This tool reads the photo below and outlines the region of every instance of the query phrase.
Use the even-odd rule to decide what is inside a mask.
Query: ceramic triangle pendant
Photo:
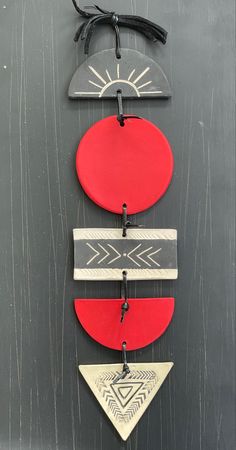
[[[88,365],[79,365],[80,372],[103,409],[124,441],[127,439],[134,428],[155,396],[173,366],[173,362],[164,362],[162,363],[149,363],[129,364],[130,373],[123,379],[116,381],[117,377],[122,370],[122,365],[118,364]]]

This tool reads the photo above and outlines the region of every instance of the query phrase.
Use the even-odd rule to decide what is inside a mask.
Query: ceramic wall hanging
[[[116,44],[114,49],[106,49],[89,57],[77,68],[69,87],[69,98],[74,99],[113,99],[117,105],[117,114],[103,119],[91,126],[80,141],[76,155],[76,168],[79,182],[90,199],[100,207],[121,216],[121,228],[109,228],[74,229],[74,280],[121,280],[121,298],[103,299],[76,299],[74,303],[76,316],[89,337],[111,349],[121,351],[123,364],[80,365],[79,370],[105,412],[122,438],[126,440],[152,400],[173,366],[172,362],[143,363],[127,364],[127,352],[145,347],[160,337],[170,324],[174,310],[174,298],[128,298],[128,280],[177,279],[177,231],[172,229],[145,229],[130,220],[130,215],[139,213],[154,205],[166,192],[173,174],[173,155],[169,142],[160,129],[146,119],[133,114],[124,114],[123,99],[166,98],[171,96],[170,86],[163,71],[155,61],[135,50],[122,48],[120,41],[120,27],[127,27],[142,33],[151,41],[166,42],[167,31],[150,21],[138,16],[122,15],[107,11],[97,6],[93,12],[84,11],[73,1],[76,11],[86,19],[78,28],[75,39],[84,41],[84,53],[88,55],[90,41],[98,25],[110,24],[115,32]]]

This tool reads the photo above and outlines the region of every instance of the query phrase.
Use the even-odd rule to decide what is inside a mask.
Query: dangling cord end
[[[121,128],[122,127],[125,125],[124,120],[123,107],[122,96],[122,92],[121,90],[117,90],[117,98],[118,108],[118,112],[117,119],[120,124]]]
[[[121,58],[121,53],[120,48],[121,50],[120,36],[119,27],[118,25],[119,17],[114,11],[111,17],[111,23],[114,29],[115,33],[116,41],[115,39],[116,45],[115,50],[116,58],[119,59]]]
[[[125,315],[128,312],[129,308],[128,297],[127,293],[128,289],[127,282],[127,272],[125,271],[122,272],[123,276],[122,287],[122,291],[121,295],[124,300],[124,302],[121,307],[121,323],[124,321]]]
[[[122,237],[126,237],[127,235],[127,229],[130,224],[130,221],[128,221],[127,216],[127,205],[124,203],[122,207],[123,208],[122,219],[122,228],[123,232],[122,233]]]
[[[124,114],[123,109],[123,105],[122,90],[120,89],[117,90],[117,94],[118,112],[117,119],[120,124],[121,127],[124,127],[125,124],[125,120],[131,118],[140,119],[142,118],[136,115],[130,115]]]
[[[81,40],[85,40],[84,49],[85,54],[88,54],[91,38],[97,25],[111,24],[116,33],[116,56],[119,60],[121,56],[120,49],[120,35],[119,28],[123,26],[139,32],[143,34],[147,38],[153,42],[161,41],[165,45],[167,37],[167,31],[158,25],[142,17],[130,15],[123,15],[110,11],[108,11],[96,5],[87,7],[83,10],[78,6],[76,0],[72,0],[75,10],[83,17],[88,20],[86,26],[80,25],[78,30],[76,33],[76,42],[81,36]],[[93,8],[95,12],[89,12],[85,10]]]
[[[127,237],[127,229],[130,228],[141,228],[144,226],[142,225],[134,224],[129,221],[127,215],[127,204],[124,203],[122,206],[123,211],[122,216],[122,228],[123,232],[122,233],[122,237]]]
[[[118,374],[117,376],[112,383],[112,384],[116,384],[119,380],[124,379],[130,372],[130,370],[127,362],[126,347],[126,342],[123,342],[122,345],[122,352],[123,364],[123,368],[122,373]]]

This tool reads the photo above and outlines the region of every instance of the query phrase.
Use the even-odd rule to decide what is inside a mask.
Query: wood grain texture
[[[1,287],[0,312],[1,328],[0,351],[0,450],[7,450],[127,450],[235,450],[235,427],[234,271],[235,190],[234,177],[234,1],[218,2],[214,0],[118,1],[100,0],[99,5],[120,12],[138,14],[156,21],[170,31],[166,47],[151,44],[143,37],[128,30],[122,30],[121,45],[141,51],[160,63],[170,82],[173,96],[169,101],[147,100],[125,103],[125,112],[140,114],[161,128],[170,141],[175,156],[175,175],[169,191],[153,208],[138,215],[136,221],[148,228],[176,228],[178,232],[178,253],[180,276],[177,281],[149,282],[130,282],[131,297],[176,296],[176,310],[174,319],[166,334],[157,342],[142,350],[129,354],[130,362],[173,361],[175,366],[159,393],[127,442],[123,443],[102,413],[98,404],[77,371],[77,364],[119,363],[121,354],[101,347],[90,339],[80,327],[73,310],[73,298],[118,297],[120,292],[119,282],[73,282],[73,248],[72,229],[86,227],[118,227],[121,220],[92,203],[80,188],[75,171],[75,154],[80,138],[92,123],[117,111],[113,101],[72,102],[67,97],[68,86],[79,61],[83,60],[82,47],[74,44],[73,37],[79,20],[69,0],[0,0],[0,137],[0,236],[1,240],[0,261]],[[98,30],[91,44],[91,53],[114,46],[114,35],[108,26],[105,34]],[[89,2],[82,0],[81,7]]]

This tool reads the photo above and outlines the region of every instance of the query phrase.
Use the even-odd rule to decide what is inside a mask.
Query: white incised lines
[[[140,244],[131,251],[127,254],[127,257],[131,260],[138,266],[140,267],[140,264],[135,261],[130,255],[133,254],[134,251],[142,245]]]
[[[95,67],[89,66],[89,68],[97,77],[98,78],[101,80],[104,85],[106,84],[106,80],[93,68]]]
[[[98,265],[99,264],[107,258],[109,254],[110,253],[106,251],[104,247],[100,244],[98,242],[98,246],[103,249],[105,253],[106,253],[104,257],[98,261]]]
[[[131,71],[127,78],[123,76],[121,79],[120,72],[120,65],[118,62],[115,69],[116,73],[115,78],[112,78],[107,68],[104,73],[106,74],[105,79],[93,66],[89,65],[88,67],[93,74],[97,77],[97,82],[89,79],[88,82],[99,89],[101,91],[95,92],[90,91],[82,92],[74,92],[77,94],[92,94],[90,95],[98,94],[99,97],[102,97],[105,91],[113,84],[118,82],[127,84],[135,90],[137,96],[140,97],[141,94],[156,93],[160,93],[163,91],[141,91],[141,89],[147,86],[152,84],[152,80],[149,80],[138,86],[138,82],[150,71],[150,67],[146,67],[132,82],[132,79],[136,71],[135,67],[132,71]],[[109,80],[107,82],[106,76]],[[98,83],[101,81],[102,85]]]
[[[138,258],[143,262],[150,267],[152,265],[140,256],[143,255],[154,248],[152,246],[148,248],[139,253],[140,254],[134,255]],[[129,255],[133,254],[138,248],[140,248],[142,244],[137,245],[132,251],[127,254],[127,257],[131,260],[139,267],[140,267],[140,264]],[[159,248],[158,250],[154,250],[153,252],[148,255],[145,256],[150,259],[153,263],[159,267],[160,267],[160,264],[159,264],[151,257],[155,254],[161,251],[163,249]]]
[[[100,264],[107,259],[108,256],[111,256],[110,252],[106,250],[106,249],[102,244],[98,243],[97,245],[104,251],[105,255],[98,261],[97,260],[97,264]],[[121,257],[121,253],[120,253],[110,244],[105,244],[115,253],[115,257],[108,262],[109,265]],[[101,256],[101,253],[94,248],[95,247],[88,243],[85,244],[92,249],[95,253],[95,255],[85,264],[87,265],[91,264],[92,261],[99,256]]]
[[[136,69],[133,69],[129,75],[128,77],[128,81],[129,81],[135,72]]]
[[[91,244],[87,243],[85,244],[90,247],[95,253],[95,254],[87,263],[88,266],[100,253],[93,248]]]
[[[141,267],[140,261],[142,261],[146,266],[151,267],[150,261],[157,266],[160,267],[159,263],[153,259],[153,256],[158,253],[163,249],[161,248],[153,251],[153,245],[143,250],[143,244],[141,243],[131,250],[128,254],[124,253],[122,254],[112,245],[107,243],[103,245],[97,242],[97,246],[103,251],[99,252],[95,247],[88,243],[85,244],[95,253],[89,260],[85,265],[90,265],[95,258],[101,257],[101,259],[97,260],[97,264],[100,264],[105,261],[109,257],[113,258],[109,261],[105,262],[109,265],[113,263],[118,259],[122,257],[126,257],[132,261],[136,266]],[[137,251],[139,249],[141,250],[138,254]],[[111,249],[111,252],[108,250]],[[148,262],[147,257],[149,260]],[[105,247],[106,244],[106,248]]]
[[[110,74],[106,68],[106,73],[108,77],[109,80],[112,81],[112,79],[110,75]]]
[[[107,244],[110,248],[114,250],[114,252],[118,253],[117,254],[117,257],[116,257],[107,264],[110,264],[116,260],[121,257],[121,255],[111,244]]]
[[[159,248],[159,249],[148,255],[147,256],[150,260],[158,266],[160,267],[160,264],[159,264],[150,257],[157,253],[158,253],[163,249]]]

